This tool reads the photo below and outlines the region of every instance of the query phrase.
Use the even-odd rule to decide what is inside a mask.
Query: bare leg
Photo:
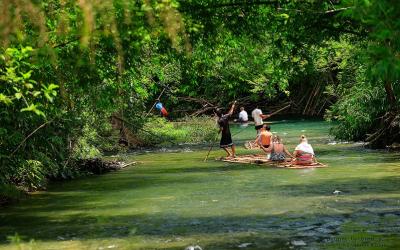
[[[234,143],[231,147],[232,152],[232,156],[235,157],[236,157],[235,151],[235,147]]]
[[[231,154],[227,148],[222,148],[226,151],[227,155],[226,157],[230,157],[231,155]]]

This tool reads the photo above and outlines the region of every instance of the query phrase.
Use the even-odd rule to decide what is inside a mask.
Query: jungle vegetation
[[[73,160],[97,156],[104,150],[116,150],[117,140],[111,135],[128,130],[134,135],[154,124],[152,116],[148,112],[155,99],[163,92],[162,100],[170,110],[172,117],[177,118],[190,114],[196,116],[209,113],[213,107],[224,107],[234,100],[248,107],[257,102],[267,105],[292,104],[291,113],[322,117],[339,122],[332,132],[339,140],[365,140],[371,147],[382,148],[400,143],[399,81],[400,69],[400,2],[395,0],[262,0],[258,1],[166,0],[93,0],[2,0],[0,4],[0,113],[0,182],[2,197],[13,196],[19,190],[33,190],[44,188],[48,179],[69,178],[79,175]],[[113,117],[123,124],[116,127],[112,125]],[[199,136],[210,140],[210,135],[205,131]]]

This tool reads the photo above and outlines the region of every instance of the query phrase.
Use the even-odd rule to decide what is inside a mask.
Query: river
[[[320,161],[327,164],[328,168],[295,170],[219,162],[214,159],[225,154],[215,146],[207,162],[202,162],[209,149],[205,146],[183,146],[179,148],[128,154],[129,158],[141,163],[117,172],[51,184],[47,191],[38,192],[16,204],[0,210],[0,249],[183,249],[198,246],[204,249],[400,249],[400,153],[364,149],[360,143],[335,142],[328,134],[331,125],[325,121],[311,120],[280,120],[272,123],[272,131],[282,136],[290,151],[294,149],[301,133],[307,135]],[[238,133],[233,139],[238,145],[238,155],[257,151],[246,151],[242,146],[245,141],[255,137],[253,125],[243,129],[233,124],[232,134]]]

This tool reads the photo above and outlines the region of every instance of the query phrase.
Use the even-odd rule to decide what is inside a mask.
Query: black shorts
[[[262,128],[263,127],[263,123],[262,125],[257,125],[255,126],[255,130],[258,130]]]

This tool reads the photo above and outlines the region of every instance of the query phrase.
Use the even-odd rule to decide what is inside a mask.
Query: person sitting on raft
[[[273,135],[270,131],[271,129],[271,127],[266,124],[265,123],[261,129],[260,128],[260,133],[257,137],[255,141],[255,144],[257,144],[261,147],[269,148],[267,147],[269,147],[271,143],[271,139]]]
[[[241,107],[240,110],[238,122],[243,123],[241,124],[246,123],[248,122],[248,114],[245,110],[244,107]]]
[[[314,151],[312,147],[308,142],[308,141],[305,135],[301,135],[300,140],[300,144],[297,145],[293,154],[295,158],[294,160],[294,164],[301,165],[310,165],[316,162]]]
[[[267,148],[261,145],[261,147],[266,153],[270,153],[270,155],[269,160],[274,161],[285,161],[286,159],[286,155],[287,155],[292,158],[294,158],[293,157],[283,144],[281,139],[279,136],[275,135],[274,135],[272,139],[272,144]]]
[[[233,113],[236,102],[236,100],[231,107],[231,108],[227,114],[223,115],[221,109],[217,109],[213,112],[217,115],[218,119],[218,124],[220,128],[220,129],[218,133],[221,133],[220,148],[224,149],[227,154],[227,157],[235,157],[235,146],[233,143],[229,126],[229,118]],[[231,147],[231,153],[228,149],[228,147]]]

